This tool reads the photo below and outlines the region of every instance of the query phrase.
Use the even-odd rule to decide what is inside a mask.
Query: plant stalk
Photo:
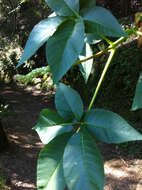
[[[125,31],[127,33],[128,37],[127,35],[126,37],[121,37],[117,40],[114,42],[109,41],[111,42],[109,43],[112,43],[110,46],[103,50],[97,53],[96,53],[93,55],[85,59],[80,60],[75,62],[74,65],[78,65],[82,63],[83,62],[85,62],[89,60],[100,56],[104,54],[109,52],[111,49],[116,48],[117,48],[117,46],[128,38],[129,35],[130,36],[130,35],[134,34],[138,35],[142,35],[142,32],[136,31],[135,32],[135,28],[131,28],[133,29],[129,29]],[[106,39],[105,40],[108,38],[102,37]]]
[[[109,57],[107,61],[104,69],[101,76],[95,91],[92,99],[88,108],[89,111],[91,109],[93,105],[99,90],[103,80],[107,71],[110,64],[115,53],[116,49],[115,48],[111,50]]]
[[[74,67],[76,65],[82,64],[80,63],[85,62],[91,59],[93,59],[102,55],[108,52],[112,47],[110,47],[106,48],[106,49],[94,54],[94,55],[91,56],[85,59],[77,61],[74,63]]]
[[[96,53],[93,55],[85,59],[77,61],[74,63],[74,67],[76,65],[82,64],[80,63],[85,62],[91,59],[93,59],[102,55],[109,52],[110,51],[114,48],[115,48],[121,43],[126,40],[126,37],[122,37],[120,38],[113,43],[113,45],[111,45],[107,48],[97,53]]]

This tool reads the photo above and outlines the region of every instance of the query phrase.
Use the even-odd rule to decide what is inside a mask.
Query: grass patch
[[[10,188],[6,186],[6,180],[0,172],[0,190],[10,190]]]

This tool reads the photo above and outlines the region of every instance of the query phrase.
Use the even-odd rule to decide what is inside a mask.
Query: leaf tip
[[[20,61],[22,60],[20,60],[17,65],[16,68],[17,69],[24,63]]]

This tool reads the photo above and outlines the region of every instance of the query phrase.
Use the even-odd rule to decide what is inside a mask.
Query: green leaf
[[[58,28],[54,35],[47,41],[46,52],[47,59],[50,66],[51,72],[52,72],[53,78],[54,83],[57,83],[70,68],[77,59],[83,48],[84,42],[84,25],[82,19],[77,20],[69,19],[65,21],[58,27]]]
[[[96,6],[96,0],[86,0],[88,1],[84,0],[80,0],[80,12],[84,12],[86,10]]]
[[[56,108],[58,112],[61,116],[67,120],[74,120],[75,118],[79,121],[82,116],[83,112],[83,104],[82,100],[80,96],[74,89],[70,88],[62,83],[59,83],[57,86],[56,90],[55,101]]]
[[[93,59],[91,59],[89,60],[84,62],[79,65],[80,66],[80,70],[84,78],[86,83],[87,83],[89,77],[91,72],[93,63]],[[85,45],[85,50],[83,54],[84,55],[81,55],[79,56],[80,60],[86,59],[87,58],[93,55],[93,51],[91,47],[87,42]]]
[[[73,16],[77,14],[76,12],[80,11],[79,10],[79,0],[46,0],[47,3],[50,8],[54,10],[57,15],[64,16]]]
[[[57,137],[47,145],[41,150],[39,155],[37,167],[37,186],[38,190],[63,190],[65,187],[65,183],[63,173],[63,169],[62,160],[64,149],[70,137],[70,134],[64,134]]]
[[[50,36],[52,36],[59,24],[62,22],[63,18],[58,16],[54,17],[52,17],[44,20],[39,23],[36,25],[35,26],[30,34],[30,35],[26,43],[26,45],[24,49],[24,51],[20,60],[17,67],[19,67],[20,66],[32,56],[33,56],[40,47],[47,41]]]
[[[65,150],[63,158],[63,163],[64,175],[66,183],[69,189],[70,190],[82,190],[80,189],[89,190],[103,190],[104,180],[104,174],[103,161],[100,153],[93,139],[89,134],[88,131],[84,129],[82,133],[77,133],[72,136],[68,142],[65,148]]]
[[[90,33],[91,34],[86,34],[86,39],[85,39],[87,43],[92,44],[94,45],[98,43],[102,40],[98,35]]]
[[[95,138],[107,143],[121,143],[129,141],[142,140],[142,135],[138,132],[132,127],[121,117],[117,114],[107,110],[100,109],[97,109],[93,110],[87,111],[84,117],[84,122],[88,129],[95,137]]]
[[[139,79],[137,83],[136,89],[135,96],[133,100],[133,102],[131,110],[134,111],[138,109],[141,109],[142,107],[142,72],[139,77]]]
[[[94,33],[98,35],[110,36],[115,37],[127,36],[114,16],[108,11],[104,8],[97,6],[94,8],[93,8],[86,10],[82,13],[83,18],[84,16],[85,28],[85,32],[88,33]]]
[[[40,116],[36,125],[34,128],[37,132],[42,142],[45,144],[49,143],[50,141],[58,135],[59,135],[63,133],[70,132],[72,129],[71,123],[68,123],[64,120],[55,112],[51,110],[45,109],[46,110],[42,110],[42,113],[41,111]]]

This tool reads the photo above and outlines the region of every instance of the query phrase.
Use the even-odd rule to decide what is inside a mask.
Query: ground
[[[7,183],[11,190],[24,190],[36,189],[35,185],[36,175],[36,165],[38,154],[40,150],[43,145],[42,145],[36,132],[31,128],[35,125],[41,110],[46,107],[51,108],[53,107],[53,100],[50,94],[47,93],[43,95],[38,92],[34,91],[33,94],[29,89],[23,90],[25,89],[15,89],[6,86],[2,93],[11,104],[14,107],[15,115],[10,117],[4,121],[5,130],[8,136],[9,142],[10,142],[10,146],[6,152],[0,154],[0,171],[7,180]]]
[[[0,154],[0,172],[6,180],[7,187],[11,190],[36,190],[36,165],[39,151],[43,146],[36,132],[31,128],[36,124],[40,111],[44,108],[49,108],[54,109],[54,92],[50,92],[42,93],[32,88],[19,88],[12,86],[5,86],[0,88],[0,92],[8,101],[13,107],[15,112],[15,115],[8,118],[3,122],[5,130],[9,140],[9,148],[4,152]],[[98,143],[100,148],[105,162],[105,186],[104,190],[142,190],[142,159],[128,157],[121,155],[119,150],[116,145],[107,145]]]

